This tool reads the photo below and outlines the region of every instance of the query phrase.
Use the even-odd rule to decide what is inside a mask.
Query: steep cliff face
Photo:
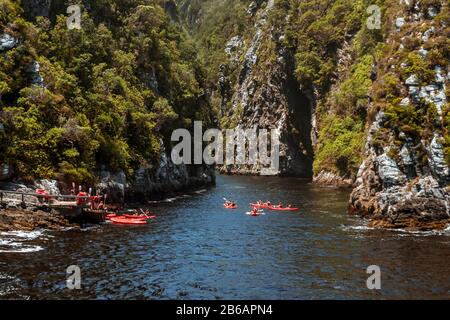
[[[224,39],[220,45],[211,47],[212,55],[222,58],[211,61],[211,95],[221,116],[221,129],[232,129],[237,128],[248,129],[252,128],[272,130],[277,130],[280,135],[280,169],[272,173],[278,175],[286,175],[312,178],[313,149],[311,139],[311,123],[314,101],[312,90],[301,88],[295,76],[295,60],[291,51],[287,50],[283,43],[283,33],[280,26],[274,26],[270,20],[271,13],[276,1],[245,1],[238,3],[229,0],[229,6],[233,8],[230,13],[241,19],[233,25],[221,26],[227,30],[203,37],[204,29],[208,27],[208,19],[212,20],[218,13],[212,13],[214,3],[220,6],[218,1],[209,1],[205,6],[200,6],[194,1],[179,1],[179,8],[194,36],[200,38],[200,46],[209,45],[219,38]],[[252,165],[224,165],[219,167],[220,172],[238,174],[260,174],[262,169],[266,167],[260,163]],[[225,21],[229,21],[225,13],[225,18],[219,17]],[[221,7],[215,7],[219,12]]]
[[[398,11],[390,17],[389,35],[385,41],[390,45],[384,50],[388,58],[380,59],[378,69],[378,77],[374,84],[374,101],[370,107],[376,119],[370,124],[365,151],[365,159],[361,165],[350,201],[350,208],[352,212],[368,214],[372,219],[372,224],[390,227],[405,227],[425,229],[445,227],[450,218],[448,184],[450,180],[447,154],[444,149],[445,140],[443,136],[448,136],[448,104],[447,99],[449,79],[448,68],[448,55],[449,15],[448,6],[441,2],[423,3],[416,1],[402,1]],[[395,98],[375,91],[386,84],[389,76],[395,87]]]
[[[253,37],[247,45],[243,60],[239,67],[239,76],[231,97],[231,108],[225,111],[228,118],[239,115],[238,121],[228,124],[229,126],[237,124],[239,127],[276,130],[280,133],[280,169],[274,174],[283,175],[298,176],[308,178],[312,178],[312,159],[311,126],[312,102],[308,97],[308,91],[301,89],[294,75],[294,60],[291,54],[285,49],[280,40],[281,32],[273,28],[268,21],[268,16],[274,5],[274,1],[267,1],[266,5],[256,14]],[[259,174],[264,166],[257,164],[241,166],[231,165],[222,167],[221,171],[229,173]],[[254,14],[254,4],[250,4],[248,11],[250,15]]]

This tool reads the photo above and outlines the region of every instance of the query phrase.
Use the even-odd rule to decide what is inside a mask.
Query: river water
[[[295,178],[218,176],[216,187],[149,205],[158,218],[145,226],[121,226],[106,224],[81,231],[70,230],[59,232],[48,231],[4,233],[0,234],[0,299],[7,299],[351,299],[450,298],[450,231],[421,233],[375,230],[367,228],[364,220],[346,215],[348,191],[317,187]],[[302,208],[298,213],[270,212],[258,217],[247,216],[248,204],[259,199],[294,204]],[[78,265],[81,271],[81,290],[70,290],[66,288],[67,268],[71,265]],[[381,290],[369,290],[366,285],[367,269],[371,265],[378,265],[381,271]],[[223,197],[236,200],[239,206],[237,210],[222,209]]]

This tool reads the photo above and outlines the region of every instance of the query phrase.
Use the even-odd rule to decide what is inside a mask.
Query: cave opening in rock
[[[307,93],[301,90],[299,85],[292,74],[287,80],[285,88],[285,94],[287,99],[289,111],[287,126],[288,130],[286,138],[286,142],[289,149],[286,155],[286,167],[282,175],[295,176],[305,178],[312,179],[313,175],[313,147],[311,131],[312,131],[312,105]]]

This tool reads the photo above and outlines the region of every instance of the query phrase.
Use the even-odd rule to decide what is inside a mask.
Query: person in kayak
[[[227,201],[229,200],[225,201],[224,206],[227,207],[235,207],[236,205],[237,204],[233,201]]]

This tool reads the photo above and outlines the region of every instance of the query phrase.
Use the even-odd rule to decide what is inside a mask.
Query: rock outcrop
[[[19,230],[28,231],[32,231],[37,229],[58,230],[65,228],[79,228],[79,225],[70,222],[60,214],[55,212],[34,211],[13,209],[3,210],[0,209],[0,231],[4,232],[7,231],[15,231]]]
[[[0,34],[0,52],[9,50],[15,47],[18,43],[18,39],[7,33],[2,33],[4,34]]]
[[[319,174],[315,175],[313,179],[313,183],[317,185],[327,186],[340,187],[344,187],[349,188],[351,187],[353,183],[352,179],[345,179],[338,175],[332,172],[322,171]]]
[[[200,165],[196,166],[192,165],[175,165],[165,152],[161,152],[160,163],[156,166],[141,167],[137,169],[132,177],[127,178],[126,174],[122,171],[114,173],[104,170],[99,173],[100,182],[96,186],[96,190],[108,194],[109,200],[118,203],[125,202],[143,202],[158,199],[184,191],[192,190],[197,188],[211,186],[215,184],[215,172],[213,167]]]
[[[408,133],[400,132],[396,141],[395,137],[397,128],[390,125],[387,117],[383,111],[379,111],[368,132],[366,147],[366,157],[360,168],[350,200],[350,212],[365,215],[371,218],[371,225],[378,227],[417,229],[421,230],[445,228],[450,221],[450,197],[448,185],[450,181],[449,168],[445,158],[442,133],[443,111],[446,106],[447,100],[445,90],[448,85],[449,80],[442,67],[436,66],[434,70],[435,79],[429,83],[424,83],[419,80],[419,75],[413,74],[406,78],[402,84],[407,96],[401,99],[400,105],[403,109],[411,106],[416,110],[430,106],[435,109],[438,116],[435,127],[426,128],[432,132],[430,139],[419,138]],[[423,10],[418,2],[414,2],[405,17],[396,18],[395,26],[398,33],[404,30],[414,30],[425,25],[422,14]],[[417,35],[425,45],[436,28],[432,27]],[[381,131],[386,139],[381,146],[375,143],[376,137]],[[422,59],[426,59],[427,51],[422,47],[416,52]],[[428,11],[428,20],[436,16],[436,8],[430,7]],[[401,68],[407,67],[406,62],[400,62]],[[387,41],[395,41],[395,36]],[[400,49],[406,47],[401,42]],[[399,150],[397,155],[393,150]],[[399,140],[403,145],[398,146]]]

